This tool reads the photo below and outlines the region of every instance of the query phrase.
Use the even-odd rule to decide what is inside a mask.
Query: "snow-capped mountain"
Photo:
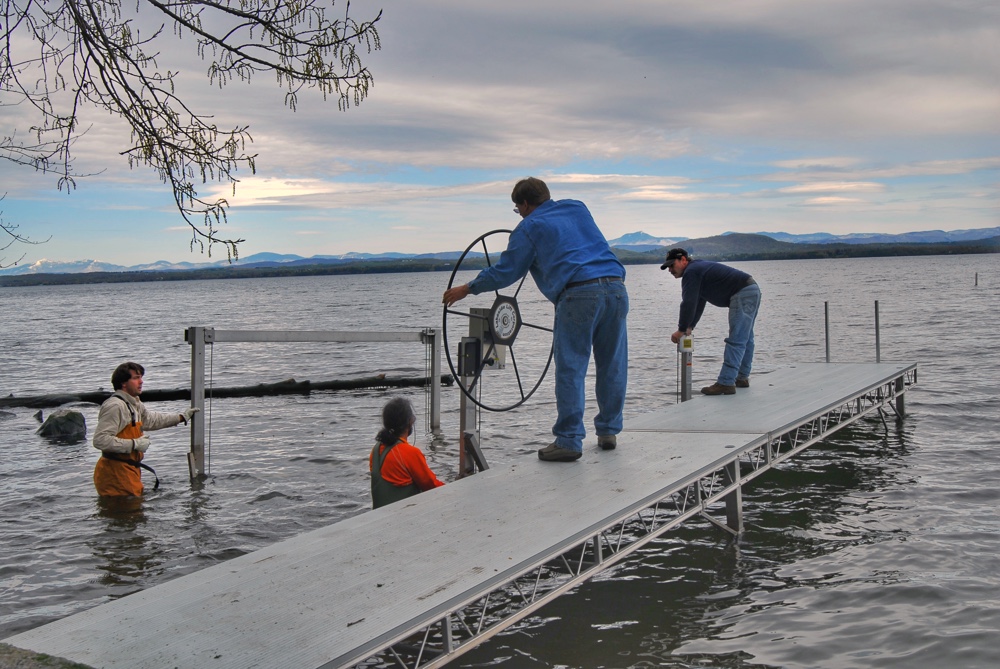
[[[939,230],[894,234],[870,233],[855,233],[843,235],[824,233],[797,234],[781,232],[766,232],[752,233],[784,242],[813,244],[838,243],[858,244],[877,243],[934,243],[972,241],[1000,236],[1000,227],[945,232]],[[227,258],[201,263],[160,261],[128,267],[94,260],[62,261],[44,259],[0,269],[0,275],[85,273],[92,272],[176,271],[231,266]],[[423,259],[456,260],[461,254],[460,250],[434,253],[410,254],[397,252],[373,253],[352,252],[336,255],[319,255],[307,257],[291,254],[264,252],[241,258],[231,264],[237,266],[284,266],[314,264],[333,264],[364,260],[394,260],[410,258]],[[655,250],[682,244],[688,237],[657,237],[638,230],[608,241],[614,248],[638,252]]]
[[[659,249],[665,247],[673,246],[689,238],[683,237],[655,237],[644,232],[640,232],[628,233],[616,239],[608,240],[611,247],[638,252],[642,252]]]

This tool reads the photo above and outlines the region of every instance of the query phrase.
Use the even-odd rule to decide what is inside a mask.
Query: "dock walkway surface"
[[[732,396],[696,398],[628,421],[613,452],[586,445],[584,457],[574,463],[547,463],[528,456],[375,511],[370,511],[3,640],[11,645],[97,667],[139,669],[143,668],[244,669],[253,667],[295,669],[371,666],[366,661],[401,667],[438,667],[535,611],[539,607],[694,515],[702,515],[735,532],[742,530],[741,485],[864,415],[903,408],[903,392],[916,381],[917,364],[883,363],[864,364],[798,364],[753,378],[753,386]]]

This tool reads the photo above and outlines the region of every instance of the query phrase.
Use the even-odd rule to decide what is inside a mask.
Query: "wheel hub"
[[[505,296],[498,296],[491,309],[489,322],[491,335],[495,344],[509,346],[515,339],[521,326],[521,321],[519,309],[515,299]]]

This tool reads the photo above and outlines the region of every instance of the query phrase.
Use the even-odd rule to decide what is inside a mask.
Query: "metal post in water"
[[[826,362],[829,363],[830,361],[830,342],[829,319],[829,303],[824,301],[825,317],[825,330],[826,352]]]
[[[205,343],[209,331],[214,332],[203,327],[190,327],[185,332],[185,337],[191,347],[191,406],[202,410],[190,420],[190,450],[188,454],[189,473],[192,480],[205,476],[205,427],[206,415],[204,411],[205,381]]]
[[[460,437],[459,478],[476,474],[476,464],[473,454],[479,447],[477,441],[479,432],[477,426],[477,416],[476,405],[466,397],[463,392],[460,399]],[[467,386],[474,381],[474,377],[468,376],[460,380]]]
[[[476,404],[469,399],[465,393],[460,393],[460,411],[459,478],[475,474],[476,468],[474,453],[479,448]],[[482,360],[482,342],[479,338],[470,336],[462,338],[458,352],[458,374],[463,387],[471,388]]]
[[[422,337],[426,346],[430,349],[431,361],[431,375],[430,412],[431,416],[430,425],[432,433],[440,435],[441,429],[440,415],[441,399],[441,374],[440,337],[436,328],[428,328],[422,331]]]
[[[902,418],[905,414],[905,396],[904,392],[905,388],[905,377],[896,378],[895,384],[896,396],[896,410],[899,417]]]
[[[876,358],[876,362],[880,364],[880,336],[879,313],[879,301],[875,300],[875,336]]]
[[[693,339],[691,335],[683,335],[677,345],[680,362],[680,374],[679,378],[680,388],[680,401],[684,402],[692,399],[693,352]]]
[[[725,497],[727,525],[735,535],[739,535],[743,533],[744,529],[742,507],[742,493],[741,486],[737,484],[737,487]],[[727,474],[731,481],[738,484],[741,476],[740,471],[740,463],[738,459],[725,466]]]

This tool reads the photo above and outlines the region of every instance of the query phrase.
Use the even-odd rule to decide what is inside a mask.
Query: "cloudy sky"
[[[727,232],[891,232],[1000,226],[1000,5],[994,0],[617,0],[398,1],[353,0],[351,10],[360,19],[385,11],[378,25],[383,48],[366,58],[376,82],[367,101],[343,113],[317,95],[304,95],[295,113],[284,107],[282,91],[266,77],[220,90],[207,85],[206,64],[193,56],[193,40],[175,41],[169,30],[159,47],[161,64],[180,71],[191,106],[225,126],[250,124],[258,174],[242,174],[223,235],[245,238],[241,256],[266,251],[306,256],[355,252],[460,250],[485,231],[517,225],[508,194],[515,180],[531,174],[547,180],[554,197],[586,201],[608,239],[639,230],[662,237],[701,237]],[[190,233],[174,209],[170,193],[149,169],[130,170],[120,155],[128,134],[107,116],[90,115],[91,130],[76,147],[76,170],[89,173],[71,194],[57,191],[55,180],[0,160],[0,217],[44,245],[3,250],[0,258],[75,260],[86,258],[129,265],[158,260],[202,262],[209,258],[189,251]],[[17,115],[5,108],[0,127],[7,132]],[[227,191],[208,184],[201,192]]]

